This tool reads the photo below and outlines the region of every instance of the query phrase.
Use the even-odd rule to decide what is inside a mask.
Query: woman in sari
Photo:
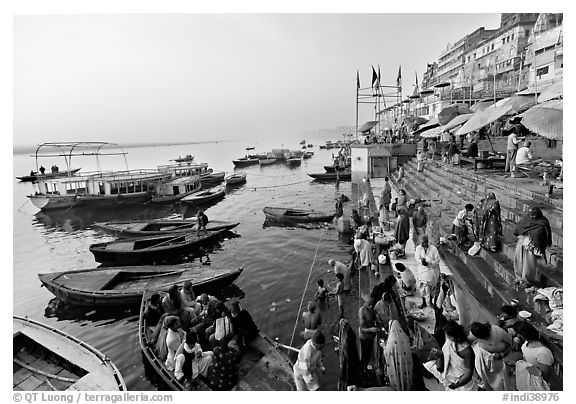
[[[398,216],[396,224],[394,236],[397,242],[400,246],[400,250],[398,254],[399,258],[405,256],[405,249],[406,243],[409,238],[410,227],[410,223],[408,215],[406,209],[400,209],[398,212]]]
[[[346,391],[348,386],[357,385],[359,381],[360,369],[360,361],[356,341],[356,337],[347,319],[340,319],[339,324],[339,352],[340,374],[338,382],[338,390]]]
[[[527,287],[538,281],[538,273],[536,263],[538,257],[543,257],[546,261],[546,248],[552,245],[552,234],[550,225],[548,219],[544,217],[541,210],[537,207],[531,209],[528,216],[523,219],[516,225],[514,234],[518,236],[518,241],[515,254],[514,265],[514,269],[517,283],[522,286]]]
[[[475,216],[474,224],[477,240],[483,248],[495,252],[500,248],[500,239],[502,235],[502,225],[501,220],[500,205],[496,198],[495,194],[491,192],[487,196],[486,198],[481,200],[479,207],[475,209]]]
[[[389,332],[384,351],[384,355],[387,367],[387,374],[390,381],[390,385],[397,391],[409,391],[413,389],[413,358],[409,339],[407,335],[403,332],[399,322],[395,320],[391,320],[389,328]]]

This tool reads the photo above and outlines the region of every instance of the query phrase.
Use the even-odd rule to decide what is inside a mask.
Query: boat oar
[[[72,383],[76,383],[79,379],[69,378],[56,375],[49,373],[33,367],[13,357],[13,361],[20,366],[24,368],[25,368],[33,373],[36,373],[52,379],[55,379],[60,381]]]

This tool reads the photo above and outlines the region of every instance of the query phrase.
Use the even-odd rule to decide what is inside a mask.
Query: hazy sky
[[[382,84],[394,85],[400,64],[402,68],[404,94],[412,92],[417,70],[420,83],[427,62],[435,61],[445,47],[481,26],[491,30],[499,26],[500,14],[162,14],[140,15],[105,14],[101,15],[70,15],[16,16],[14,22],[14,146],[31,145],[47,141],[94,140],[115,142],[174,141],[245,138],[266,136],[293,135],[305,130],[355,124],[356,69],[360,70],[361,87],[370,86],[371,66],[381,66]],[[368,106],[360,106],[360,124],[372,117],[373,109]]]

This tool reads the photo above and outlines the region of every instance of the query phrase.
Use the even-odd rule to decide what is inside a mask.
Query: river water
[[[314,146],[315,157],[304,161],[300,167],[290,168],[281,163],[264,167],[254,166],[235,170],[247,172],[247,183],[229,191],[224,199],[206,209],[207,215],[213,219],[241,221],[235,232],[240,236],[222,242],[210,256],[214,265],[226,267],[244,267],[244,271],[235,283],[238,288],[234,293],[243,295],[242,305],[250,311],[261,330],[281,343],[289,345],[303,292],[304,304],[314,296],[317,279],[323,278],[329,284],[334,284],[334,275],[327,272],[329,258],[344,261],[349,260],[347,241],[340,239],[334,225],[321,225],[308,228],[293,228],[265,226],[264,206],[289,206],[308,207],[325,211],[333,210],[335,197],[341,193],[350,194],[350,183],[343,182],[338,191],[333,183],[316,183],[305,173],[324,171],[322,166],[331,162],[331,150],[321,150]],[[197,213],[194,208],[177,205],[161,206],[145,205],[95,211],[84,208],[76,208],[65,211],[44,213],[37,210],[25,196],[32,192],[31,183],[20,183],[14,179],[13,190],[13,312],[51,325],[84,340],[109,356],[119,368],[130,390],[149,390],[162,389],[145,368],[139,345],[137,332],[138,316],[134,310],[97,310],[93,307],[60,309],[55,316],[45,317],[45,310],[53,297],[41,284],[36,276],[41,273],[98,267],[89,249],[90,244],[113,239],[90,228],[94,222],[125,219],[192,217]],[[198,162],[207,162],[214,170],[233,171],[232,159],[245,155],[245,146],[256,146],[255,152],[262,152],[281,147],[280,142],[269,139],[252,144],[248,141],[207,143],[188,145],[125,148],[130,169],[155,167],[177,157],[192,153]],[[331,343],[325,350],[327,372],[323,389],[335,389],[338,375],[337,357]],[[34,160],[27,154],[13,155],[14,175],[23,175],[36,168]],[[124,160],[117,155],[101,160],[102,169],[125,169]],[[95,169],[95,162],[84,157],[73,161],[73,166],[88,170]],[[325,336],[329,333],[330,319],[337,314],[332,304],[326,315]],[[56,164],[63,168],[64,161],[47,159],[40,162],[46,167]],[[296,141],[282,147],[294,149],[300,148]],[[293,345],[300,346],[303,342],[296,336]],[[305,288],[310,271],[310,283]]]

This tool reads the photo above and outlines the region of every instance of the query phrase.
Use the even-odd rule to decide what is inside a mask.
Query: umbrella
[[[402,103],[409,103],[412,101],[408,98],[407,98],[403,100]]]
[[[549,139],[559,140],[563,140],[563,100],[548,100],[529,109],[522,115],[522,124],[531,131]]]
[[[431,129],[440,126],[440,124],[437,118],[432,118],[431,120],[421,126],[413,133],[414,135],[419,134],[429,129]]]
[[[471,111],[473,112],[477,112],[482,111],[489,107],[489,106],[493,104],[493,101],[479,101],[470,108]]]
[[[360,132],[366,132],[372,129],[378,122],[379,121],[368,121],[360,128],[359,129]]]
[[[458,115],[442,127],[447,131],[450,130],[460,125],[461,125],[470,119],[473,114],[474,113],[470,113],[466,114]]]
[[[456,132],[456,136],[464,135],[473,131],[478,130],[505,115],[515,115],[524,111],[534,105],[535,103],[534,97],[528,96],[514,96],[501,100],[482,111],[473,113],[475,114]]]
[[[538,98],[538,102],[542,102],[550,100],[556,98],[563,97],[563,79],[561,79],[553,83],[545,89],[541,93]]]
[[[434,93],[434,90],[430,89],[428,89],[420,91],[420,95],[422,96],[423,95],[429,95]]]
[[[433,86],[436,88],[441,88],[446,87],[451,85],[451,83],[449,82],[441,82],[443,83],[439,83]]]
[[[445,125],[457,116],[464,114],[468,114],[472,112],[465,104],[453,104],[444,108],[439,112],[438,117],[439,122],[443,125]]]
[[[419,134],[423,138],[428,138],[439,137],[444,130],[445,129],[441,126],[436,126],[438,127],[431,128],[424,131]]]

